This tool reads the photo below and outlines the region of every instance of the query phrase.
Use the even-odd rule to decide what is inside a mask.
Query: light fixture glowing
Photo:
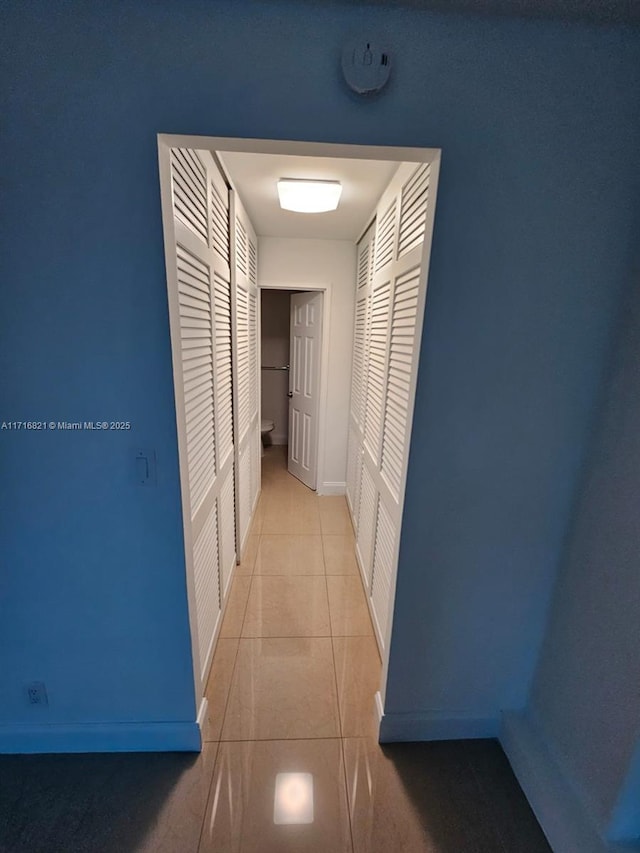
[[[342,186],[339,181],[295,179],[280,179],[277,184],[280,206],[286,210],[305,213],[317,213],[335,210],[338,205],[342,190]]]
[[[313,824],[314,816],[313,789],[313,775],[309,773],[293,772],[276,774],[273,823],[277,825],[298,824]]]

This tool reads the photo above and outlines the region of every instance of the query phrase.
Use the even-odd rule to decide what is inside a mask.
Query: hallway
[[[238,566],[208,685],[209,714],[205,738],[219,744],[199,853],[349,853],[476,851],[544,851],[549,850],[498,746],[494,742],[396,745],[382,749],[378,744],[373,698],[380,685],[381,664],[355,557],[353,530],[344,497],[318,497],[286,472],[286,447],[269,447],[262,461],[262,493],[243,563]],[[278,817],[278,775],[294,772],[298,777],[289,816]],[[504,829],[490,817],[496,804]],[[302,787],[304,774],[312,777],[309,791]],[[305,815],[305,796],[309,798],[311,811]]]
[[[380,683],[381,665],[355,558],[352,528],[344,497],[318,497],[286,472],[285,448],[269,447],[263,459],[262,493],[244,561],[237,571],[207,690],[209,715],[206,738],[220,742],[211,799],[201,845],[202,851],[254,850],[351,850],[343,761],[355,762],[361,737],[375,738],[374,695]],[[264,809],[265,790],[273,787],[276,774],[294,769],[312,774],[314,810],[313,823],[294,827],[274,824],[273,803],[264,823],[254,817]]]
[[[263,459],[262,493],[243,563],[238,565],[209,680],[203,752],[199,755],[174,753],[0,756],[0,853],[19,853],[285,853],[547,853],[550,849],[496,741],[377,745],[374,706],[381,666],[354,554],[353,534],[344,497],[318,497],[287,473],[283,448],[271,447]]]

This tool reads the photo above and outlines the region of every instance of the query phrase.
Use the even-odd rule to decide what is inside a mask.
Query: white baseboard
[[[0,754],[67,753],[172,751],[199,752],[202,746],[199,724],[194,722],[150,723],[100,723],[65,725],[58,724],[44,725],[0,725]]]
[[[379,727],[381,723],[384,716],[384,710],[380,691],[376,691],[374,699],[375,705],[375,709],[376,717]]]
[[[329,496],[346,495],[346,482],[334,481],[326,481],[318,486],[317,491],[318,494],[324,496]]]
[[[522,713],[509,712],[504,714],[500,734],[500,741],[515,774],[553,850],[557,853],[576,851],[583,853],[613,853],[621,848],[614,844],[608,844],[603,840],[589,814],[577,797],[572,786],[553,757],[544,739]]]
[[[499,720],[495,717],[480,717],[470,714],[436,711],[419,713],[384,713],[381,718],[379,739],[381,743],[459,739],[497,738],[499,731]]]
[[[208,702],[207,698],[203,696],[201,700],[199,709],[197,717],[197,724],[201,730],[202,730],[208,709]]]

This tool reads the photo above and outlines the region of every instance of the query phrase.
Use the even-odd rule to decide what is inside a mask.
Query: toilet
[[[267,440],[267,436],[273,431],[275,425],[273,420],[263,419],[261,421],[261,455],[264,456],[264,450],[265,446],[268,446]]]

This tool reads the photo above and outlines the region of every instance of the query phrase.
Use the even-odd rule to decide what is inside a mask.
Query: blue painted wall
[[[2,458],[3,617],[0,621],[0,721],[31,721],[21,685],[32,678],[48,682],[51,720],[193,720],[190,655],[185,602],[177,460],[157,169],[156,133],[164,132],[443,147],[443,158],[405,520],[386,710],[408,712],[452,710],[494,718],[500,709],[524,703],[621,294],[630,281],[638,202],[640,38],[628,30],[330,5],[232,2],[76,3],[4,3],[3,56],[2,337],[3,419],[130,419],[130,435],[0,433]],[[349,33],[380,31],[395,57],[394,77],[385,95],[368,103],[345,92],[338,76],[339,48]],[[138,445],[157,450],[158,488],[144,491],[130,484],[131,451]]]
[[[546,634],[533,685],[531,707],[533,717],[553,749],[557,760],[605,837],[640,840],[640,517],[640,328],[640,266],[638,262],[630,294],[625,299],[619,327],[619,342],[605,389],[603,407],[580,488]]]

